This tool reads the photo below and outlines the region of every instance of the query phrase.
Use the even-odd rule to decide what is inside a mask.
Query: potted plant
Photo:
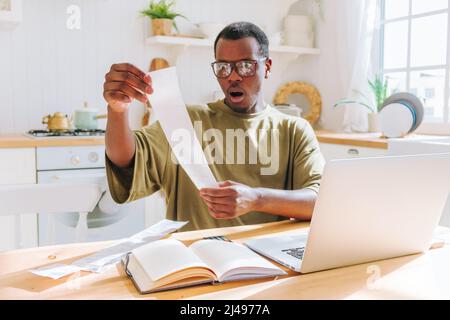
[[[369,132],[379,132],[380,130],[379,119],[378,114],[383,107],[383,105],[388,96],[388,79],[384,80],[382,76],[376,75],[374,81],[368,80],[368,84],[374,96],[375,101],[371,102],[366,102],[354,100],[346,99],[340,100],[333,106],[335,107],[339,105],[346,104],[358,104],[368,109],[369,111],[368,116]],[[363,93],[359,93],[360,95],[364,97]]]
[[[166,0],[160,0],[159,2],[151,1],[147,9],[141,11],[141,14],[150,18],[152,22],[152,29],[154,35],[172,35],[172,29],[174,28],[178,31],[177,24],[173,21],[177,17],[181,17],[186,18],[180,14],[173,11],[172,8],[175,4],[175,1],[166,2]]]

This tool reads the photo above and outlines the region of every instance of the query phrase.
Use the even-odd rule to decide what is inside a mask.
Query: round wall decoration
[[[322,99],[320,94],[316,87],[312,85],[305,82],[296,81],[294,82],[290,82],[282,86],[277,92],[275,96],[273,101],[274,105],[288,104],[288,100],[290,95],[295,94],[300,94],[305,96],[309,102],[310,106],[308,112],[302,116],[305,119],[312,125],[316,123],[320,116],[322,108]]]

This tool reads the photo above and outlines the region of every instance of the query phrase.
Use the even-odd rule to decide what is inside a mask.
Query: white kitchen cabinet
[[[35,148],[10,148],[0,148],[0,185],[23,184],[32,184],[36,183],[36,171]],[[2,216],[0,213],[0,251],[14,249],[15,234],[14,221],[14,216]],[[36,214],[31,213],[27,215],[22,215],[22,237],[23,247],[33,247],[37,246],[37,219]]]
[[[320,148],[323,155],[326,161],[337,159],[365,158],[366,157],[383,157],[387,155],[387,149],[375,148],[364,147],[348,145],[337,144],[327,143],[320,143]]]

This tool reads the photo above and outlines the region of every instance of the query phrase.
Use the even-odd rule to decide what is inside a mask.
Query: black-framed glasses
[[[217,78],[225,78],[229,77],[234,69],[235,69],[239,76],[244,77],[250,77],[255,75],[258,62],[267,60],[267,58],[261,58],[257,60],[243,60],[235,62],[215,62],[211,64],[214,73]]]

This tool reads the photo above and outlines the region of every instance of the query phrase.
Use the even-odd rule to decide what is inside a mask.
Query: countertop
[[[104,137],[61,137],[35,138],[19,133],[12,134],[4,134],[0,135],[0,148],[26,148],[45,147],[76,146],[104,145]],[[347,145],[372,148],[387,149],[389,139],[382,138],[380,133],[344,133],[328,131],[315,131],[316,135],[319,142],[324,143]],[[415,140],[419,140],[429,136],[413,134],[401,139]]]
[[[382,138],[381,133],[344,133],[328,131],[315,131],[318,141],[322,143],[326,143],[335,144],[356,146],[374,148],[384,149],[388,149],[388,139]]]
[[[28,136],[24,134],[17,133],[15,134],[6,134],[0,135],[0,148],[24,148],[47,147],[53,147],[76,146],[104,145],[104,137],[57,137],[39,138],[35,138]]]
[[[326,143],[342,145],[346,145],[363,147],[372,148],[384,149],[388,149],[389,141],[417,141],[433,139],[443,139],[448,138],[448,136],[438,135],[429,135],[412,133],[402,138],[393,138],[391,139],[383,137],[381,133],[347,133],[327,131],[315,131],[318,141],[322,143]]]

